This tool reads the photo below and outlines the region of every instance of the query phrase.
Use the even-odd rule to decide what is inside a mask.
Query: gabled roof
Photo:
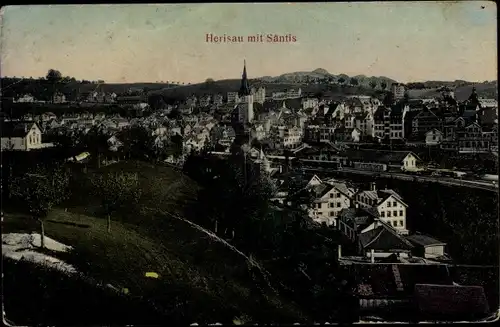
[[[431,237],[426,235],[419,234],[415,234],[406,237],[411,243],[419,245],[426,247],[427,246],[446,245],[446,243],[442,242]]]
[[[381,221],[381,225],[371,230],[366,232],[359,235],[359,239],[362,247],[365,249],[372,249],[382,251],[389,251],[394,250],[409,251],[414,247],[411,243],[398,234],[393,228],[388,226]]]
[[[379,218],[379,213],[377,209],[373,207],[369,207],[365,208],[359,207],[361,208],[348,208],[340,210],[340,217],[347,222],[352,222],[356,230],[362,230],[372,224],[375,220]]]
[[[427,132],[426,131],[426,135],[431,133],[435,134],[437,133],[441,134],[443,133],[439,130],[435,128],[432,129]]]
[[[40,129],[36,123],[34,122],[21,122],[7,121],[9,122],[2,121],[1,124],[1,137],[9,137],[13,138],[20,137],[25,137],[34,125],[35,125]]]

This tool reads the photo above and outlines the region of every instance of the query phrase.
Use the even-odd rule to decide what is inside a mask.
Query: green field
[[[87,275],[119,288],[128,288],[132,295],[145,297],[164,308],[169,308],[172,316],[190,316],[191,321],[226,322],[236,317],[250,317],[252,321],[259,319],[296,322],[302,320],[303,316],[296,306],[286,301],[267,284],[255,269],[249,269],[248,261],[242,256],[203,232],[174,217],[181,216],[189,219],[189,208],[194,205],[197,184],[171,168],[136,162],[123,162],[103,168],[103,170],[120,170],[137,172],[144,192],[139,207],[136,211],[112,216],[111,233],[106,231],[106,220],[101,217],[95,200],[83,192],[86,183],[81,183],[80,199],[73,198],[67,205],[76,206],[67,209],[57,208],[51,212],[45,224],[46,235],[74,247],[74,251],[63,258]],[[20,214],[7,213],[2,227],[4,233],[23,231],[38,231],[38,225],[28,217]],[[144,278],[144,274],[151,271],[161,275],[158,280]],[[159,214],[154,207],[174,215]]]

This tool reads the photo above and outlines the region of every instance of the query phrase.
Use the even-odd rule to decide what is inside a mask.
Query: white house
[[[440,131],[436,129],[432,129],[425,134],[425,139],[426,145],[430,146],[431,145],[436,145],[440,144],[443,140],[443,133]]]
[[[339,213],[342,209],[349,208],[351,204],[351,195],[352,193],[345,183],[332,180],[326,181],[322,181],[318,176],[314,175],[303,190],[299,193],[311,195],[313,199],[312,206],[309,210],[309,216],[316,222],[321,223],[325,223],[329,226],[336,226]]]
[[[351,140],[353,142],[360,142],[361,137],[362,133],[358,128],[353,128],[350,134]]]
[[[30,94],[24,94],[24,95],[15,101],[15,102],[22,103],[31,103],[36,102],[36,99]]]
[[[417,155],[412,152],[410,152],[403,158],[402,162],[403,164],[402,170],[410,171],[414,171],[419,170],[419,165],[420,159]]]
[[[33,122],[3,122],[1,127],[1,150],[14,150],[27,151],[43,147],[42,142],[42,133],[38,125]]]
[[[376,189],[373,182],[371,190],[367,191],[362,191],[355,195],[355,200],[361,207],[375,207],[379,213],[380,219],[393,227],[399,233],[404,235],[408,233],[406,222],[406,210],[408,206],[403,200],[400,195],[394,191],[389,189],[379,190]],[[365,232],[375,226],[371,226],[362,231]]]
[[[314,108],[318,107],[319,103],[318,99],[316,98],[303,98],[302,101],[302,107],[303,109]]]

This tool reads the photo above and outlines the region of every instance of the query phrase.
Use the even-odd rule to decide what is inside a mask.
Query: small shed
[[[446,243],[443,242],[426,235],[420,234],[415,234],[406,237],[408,241],[414,245],[413,251],[415,256],[423,257],[427,259],[430,259],[445,256],[445,251]]]

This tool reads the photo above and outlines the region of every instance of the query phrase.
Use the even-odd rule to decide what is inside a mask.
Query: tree
[[[56,92],[56,85],[62,80],[62,76],[61,72],[58,71],[50,68],[46,76],[46,80],[51,84],[52,88],[52,95],[50,98],[53,100],[54,93]]]
[[[92,188],[95,196],[100,199],[102,208],[103,208],[107,219],[107,231],[111,233],[111,215],[122,208],[129,205],[138,203],[141,195],[137,173],[115,172],[109,172],[105,173],[96,173],[91,179]]]
[[[136,125],[124,130],[123,130],[119,137],[123,143],[126,151],[130,157],[137,159],[149,159],[156,158],[155,139],[148,129],[142,126],[136,126]]]
[[[350,81],[350,85],[355,86],[357,86],[359,83],[357,79],[355,78],[351,78]]]
[[[49,70],[46,76],[46,80],[52,83],[55,83],[62,79],[62,75],[60,71],[52,69],[49,69]]]
[[[370,87],[373,89],[375,89],[377,85],[377,81],[373,79],[369,82]]]
[[[340,84],[345,84],[343,83],[347,80],[343,77],[340,77],[339,76],[338,81]]]
[[[65,200],[69,195],[69,177],[62,169],[58,168],[49,169],[38,166],[22,176],[15,176],[10,181],[10,193],[14,199],[16,199],[27,209],[34,219],[40,223],[41,247],[45,248],[44,238],[45,234],[44,225],[44,220],[50,212],[54,206]]]
[[[183,145],[183,138],[181,135],[177,134],[176,134],[172,136],[170,140],[172,149],[172,153],[174,157],[174,158],[178,158],[182,155]]]
[[[387,82],[383,81],[380,83],[380,85],[383,91],[384,90],[387,88]]]
[[[207,78],[205,82],[206,83],[213,83],[214,81],[215,80],[211,78]]]

